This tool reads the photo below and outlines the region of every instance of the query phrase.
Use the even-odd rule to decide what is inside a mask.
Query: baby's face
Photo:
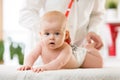
[[[66,34],[65,23],[64,25],[62,21],[62,23],[58,21],[48,22],[50,21],[44,21],[42,26],[40,34],[41,34],[41,37],[43,41],[46,45],[48,47],[52,49],[54,49],[58,48],[62,46],[66,38]]]

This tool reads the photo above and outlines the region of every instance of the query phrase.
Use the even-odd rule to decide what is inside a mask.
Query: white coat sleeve
[[[90,19],[88,27],[88,32],[92,32],[90,31],[95,32],[96,32],[98,26],[99,27],[103,21],[104,14],[105,10],[105,0],[95,0],[94,6],[91,16],[90,14]]]
[[[21,10],[20,11],[19,22],[21,26],[27,28],[31,30],[35,30],[37,26],[38,27],[39,26],[40,14],[41,13],[39,13],[41,9],[44,5],[46,0],[25,0],[24,4]]]

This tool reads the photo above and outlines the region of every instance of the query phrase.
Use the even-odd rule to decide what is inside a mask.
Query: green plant
[[[108,7],[111,8],[117,8],[117,4],[114,2],[110,2]]]
[[[10,57],[12,60],[14,56],[17,55],[19,62],[19,64],[23,65],[21,64],[23,64],[24,56],[22,50],[22,48],[19,44],[11,42],[10,47]]]
[[[107,0],[106,3],[106,8],[109,9],[117,9],[117,4],[118,6],[117,1],[113,0]]]
[[[4,41],[2,40],[0,40],[0,63],[3,63],[4,62],[3,58],[4,54]]]

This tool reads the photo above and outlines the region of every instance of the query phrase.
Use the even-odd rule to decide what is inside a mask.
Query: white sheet
[[[62,70],[46,71],[38,73],[35,73],[29,70],[30,71],[18,71],[16,70],[18,66],[12,66],[4,65],[0,65],[0,80],[120,80],[120,67],[116,67],[102,68],[86,69],[72,69],[68,70],[66,69]]]

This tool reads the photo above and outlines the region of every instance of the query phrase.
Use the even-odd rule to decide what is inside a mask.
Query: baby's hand
[[[45,67],[41,66],[40,67],[32,68],[33,71],[38,73],[41,72],[45,71],[46,70]]]
[[[33,68],[30,66],[24,65],[17,69],[18,70],[22,71],[27,70],[31,70]]]

